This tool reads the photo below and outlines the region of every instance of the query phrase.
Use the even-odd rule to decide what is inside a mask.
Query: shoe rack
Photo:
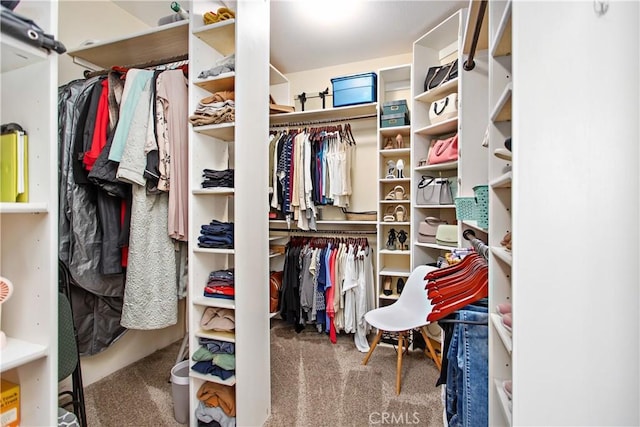
[[[0,374],[1,378],[20,385],[20,425],[56,425],[58,401],[58,225],[58,155],[57,149],[58,53],[43,50],[2,33],[0,41],[1,63],[0,77],[1,95],[0,120],[1,124],[16,123],[23,127],[28,137],[27,161],[28,167],[28,202],[0,202],[0,275],[13,283],[13,293],[2,304],[0,327],[6,336],[6,342],[0,349]],[[54,1],[42,2],[20,2],[14,12],[32,20],[47,33],[58,37],[58,3]],[[9,413],[2,413],[2,424],[11,417]]]
[[[495,155],[505,149],[503,142],[512,135],[511,104],[512,96],[511,1],[491,1],[488,9],[489,35],[489,104],[490,108],[488,130],[489,140],[488,155],[489,179],[489,243],[490,247],[489,270],[490,329],[489,336],[489,425],[513,425],[511,400],[505,391],[504,382],[512,380],[512,353],[513,345],[511,332],[503,323],[502,318],[494,309],[499,304],[512,304],[512,265],[513,255],[504,243],[504,236],[513,229],[512,214],[512,161]]]
[[[411,204],[411,175],[410,171],[412,166],[410,125],[387,127],[381,127],[382,106],[385,102],[405,100],[410,109],[411,64],[378,70],[378,77],[378,169],[379,197],[378,225],[377,294],[377,307],[389,305],[395,302],[399,296],[398,285],[402,286],[409,276],[411,269],[411,222],[410,218]]]

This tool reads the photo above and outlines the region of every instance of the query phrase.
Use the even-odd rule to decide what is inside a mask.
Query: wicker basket
[[[347,220],[352,221],[377,221],[377,211],[354,212],[344,211]]]

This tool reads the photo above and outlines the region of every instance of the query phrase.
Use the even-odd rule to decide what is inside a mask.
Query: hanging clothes
[[[294,326],[299,333],[306,325],[314,324],[318,332],[328,334],[331,342],[336,343],[338,332],[353,333],[356,347],[359,351],[368,352],[369,348],[366,336],[370,328],[364,319],[364,314],[375,307],[374,279],[372,258],[373,252],[365,239],[315,238],[310,239],[294,237],[286,244],[281,301],[281,314],[283,318]]]

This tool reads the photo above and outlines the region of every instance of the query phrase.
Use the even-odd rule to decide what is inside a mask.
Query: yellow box
[[[18,427],[20,422],[20,385],[2,379],[0,386],[1,395],[0,410],[0,427]]]

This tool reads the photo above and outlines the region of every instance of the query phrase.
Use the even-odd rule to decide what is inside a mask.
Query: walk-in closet
[[[640,425],[640,143],[640,3],[603,1],[541,2],[521,0],[316,1],[248,0],[121,1],[2,0],[1,52],[0,261],[0,364],[3,426],[318,426],[417,425],[421,426]]]

